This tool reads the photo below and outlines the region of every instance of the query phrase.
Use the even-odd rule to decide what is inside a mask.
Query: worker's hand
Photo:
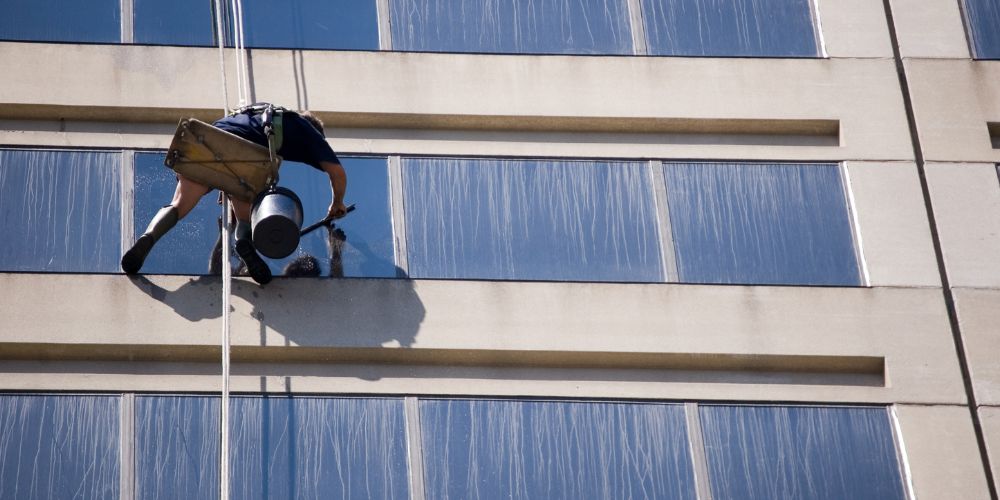
[[[327,219],[333,220],[338,219],[344,217],[347,213],[347,208],[343,202],[339,202],[335,201],[330,206],[328,210]]]

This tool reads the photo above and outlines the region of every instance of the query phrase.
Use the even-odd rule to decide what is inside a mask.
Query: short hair
[[[287,264],[283,271],[286,276],[291,277],[318,277],[320,274],[320,266],[318,260],[311,255],[305,254],[297,257],[292,261]]]
[[[299,112],[299,115],[310,123],[316,130],[320,132],[320,134],[325,136],[324,125],[322,121],[316,116],[309,111],[305,110]]]

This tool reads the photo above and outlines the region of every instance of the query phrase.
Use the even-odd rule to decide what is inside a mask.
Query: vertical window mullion
[[[393,155],[388,157],[389,169],[390,199],[395,256],[395,263],[399,270],[397,272],[401,278],[409,276],[405,216],[403,194],[403,186],[400,155]]]
[[[380,50],[387,51],[393,50],[391,31],[391,25],[389,0],[376,0],[377,4],[377,12]]]
[[[651,172],[655,203],[657,209],[656,214],[664,273],[667,282],[680,282],[674,247],[669,208],[663,171],[663,165],[661,161],[651,160],[649,166]]]
[[[134,42],[134,18],[133,14],[134,10],[134,0],[120,0],[120,9],[121,25],[120,42],[124,44],[130,44]]]
[[[135,494],[135,393],[123,393],[120,402],[120,432],[119,436],[120,456],[120,483],[119,500],[134,500]]]
[[[691,457],[695,475],[695,482],[698,500],[712,500],[711,487],[711,483],[708,474],[709,469],[707,461],[697,403],[685,403],[685,413]]]
[[[819,57],[827,58],[829,55],[826,49],[825,42],[825,38],[823,33],[822,24],[819,8],[819,2],[823,0],[810,0],[812,21],[814,29],[815,39],[816,44]]]
[[[422,432],[421,431],[418,398],[414,397],[405,397],[404,402],[404,407],[406,423],[406,434],[409,466],[408,471],[409,476],[410,500],[424,500],[425,496],[423,474]]]
[[[844,194],[849,215],[848,220],[850,221],[852,234],[854,239],[854,248],[858,265],[859,276],[862,286],[870,286],[871,282],[868,268],[864,253],[862,237],[858,218],[858,214],[851,184],[851,180],[846,162],[841,162],[840,165]]]
[[[123,150],[120,173],[121,205],[121,251],[123,255],[134,243],[135,238],[134,219],[134,170],[135,150]]]
[[[629,12],[633,45],[633,55],[648,55],[644,25],[641,7],[641,0],[627,0],[627,4]]]

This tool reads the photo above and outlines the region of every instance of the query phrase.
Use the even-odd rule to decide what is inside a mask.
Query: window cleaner
[[[237,253],[253,279],[262,286],[272,280],[270,269],[258,253],[258,249],[266,256],[287,256],[297,246],[302,222],[301,202],[291,191],[277,186],[279,165],[283,159],[307,164],[327,175],[331,186],[332,200],[323,222],[328,223],[347,214],[350,209],[343,203],[347,185],[347,174],[336,154],[325,140],[322,122],[307,111],[295,112],[265,102],[242,107],[210,125],[192,118],[181,120],[164,163],[174,170],[178,181],[172,201],[158,211],[145,231],[122,257],[122,269],[129,274],[137,274],[155,243],[189,213],[203,196],[213,189],[218,189],[229,197],[237,220],[235,235]]]

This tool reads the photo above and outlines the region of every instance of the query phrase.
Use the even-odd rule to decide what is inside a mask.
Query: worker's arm
[[[332,201],[328,211],[327,218],[337,219],[347,214],[347,208],[344,203],[344,198],[347,185],[347,178],[346,173],[342,165],[339,163],[324,161],[321,164],[322,169],[329,176],[332,194]]]

